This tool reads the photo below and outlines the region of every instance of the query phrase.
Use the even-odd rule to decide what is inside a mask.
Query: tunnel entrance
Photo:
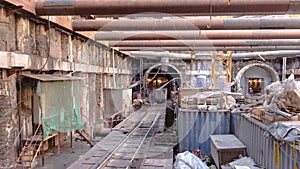
[[[253,63],[255,64],[251,64],[244,67],[238,72],[236,76],[236,80],[237,88],[238,92],[242,92],[244,94],[249,93],[250,91],[254,94],[261,94],[264,92],[264,88],[274,82],[279,81],[279,77],[277,72],[271,67],[268,65],[261,63]]]
[[[266,78],[253,78],[249,77],[248,80],[248,90],[250,94],[259,94],[263,92],[262,89],[263,91],[264,80]]]
[[[178,88],[182,86],[182,76],[178,69],[175,66],[168,63],[159,63],[148,68],[144,75],[144,87],[148,95],[154,90],[162,90],[164,89],[167,93],[167,97],[168,103],[169,105],[171,101],[173,105],[177,100],[177,96]]]
[[[182,76],[178,69],[173,65],[166,63],[165,64],[161,63],[155,65],[148,68],[144,76],[145,82],[144,84],[147,95],[149,97],[153,91],[164,91],[166,96],[167,102],[166,114],[165,121],[165,127],[168,128],[172,126],[174,122],[175,118],[175,112],[178,101],[178,90],[182,85]]]

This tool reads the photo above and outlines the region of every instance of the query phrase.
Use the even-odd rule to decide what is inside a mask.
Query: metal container
[[[212,112],[204,111],[200,112],[197,110],[179,109],[177,116],[177,127],[179,147],[179,152],[183,152],[187,150],[192,151],[196,149],[200,149],[203,155],[207,155],[210,154],[210,135],[217,134],[230,134],[230,111],[218,111]]]
[[[207,77],[203,75],[199,75],[198,77],[197,75],[197,88],[206,88],[207,86],[206,85],[207,81]]]
[[[253,158],[256,163],[263,166],[264,168],[271,169],[279,168],[274,163],[274,154],[275,152],[274,145],[276,141],[270,137],[265,137],[265,133],[268,127],[268,126],[252,118],[248,115],[232,114],[231,117],[231,131],[246,145],[247,149],[247,155]],[[288,144],[280,144],[280,169],[290,169],[294,168],[294,163],[296,160],[296,165],[300,166],[300,154],[299,150],[294,149],[292,145]]]
[[[236,138],[236,136],[229,134],[225,134],[227,135],[212,135],[210,136],[211,142],[211,154],[216,164],[219,169],[221,168],[221,165],[225,165],[239,158],[240,155],[246,156],[246,147],[241,141]]]
[[[218,75],[217,82],[217,88],[221,90],[225,90],[226,88],[226,76],[222,75],[220,75],[219,77]]]

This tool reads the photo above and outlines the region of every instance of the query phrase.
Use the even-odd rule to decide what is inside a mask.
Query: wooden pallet
[[[288,111],[296,113],[300,113],[300,109],[296,107],[288,106],[287,109]]]
[[[261,121],[263,120],[263,116],[267,111],[268,110],[259,107],[255,107],[251,109],[250,112],[250,116],[255,119]]]
[[[266,124],[272,124],[273,122],[282,121],[289,121],[292,119],[284,117],[276,114],[275,113],[265,112],[263,116],[262,117],[262,122]]]

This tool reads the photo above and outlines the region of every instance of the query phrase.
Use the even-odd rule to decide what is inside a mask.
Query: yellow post
[[[300,143],[298,142],[294,142],[293,145],[293,149],[294,163],[294,169],[298,169],[297,162],[297,147],[295,147],[300,145]]]
[[[276,169],[280,169],[280,150],[279,143],[275,141],[274,144],[274,165],[278,168]]]
[[[229,69],[227,81],[228,82],[230,83],[232,80],[232,53],[234,52],[230,51],[229,50],[228,55],[229,59],[228,60],[229,62],[227,66]]]

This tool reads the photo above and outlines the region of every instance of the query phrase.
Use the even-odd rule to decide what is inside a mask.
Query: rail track
[[[158,120],[161,114],[165,112],[165,105],[163,104],[159,105],[157,104],[150,107],[146,112],[143,118],[136,126],[114,150],[107,158],[107,159],[98,166],[92,167],[97,169],[108,168],[140,168],[139,166],[141,162],[143,155],[145,158],[147,150],[145,152],[145,148],[149,148],[149,143],[152,139],[156,131],[157,125]]]
[[[155,145],[155,136],[163,131],[164,127],[166,104],[154,104],[150,106],[144,106],[139,110],[133,113],[122,122],[112,129],[112,131],[83,156],[70,166],[69,165],[68,169],[82,168],[80,169],[111,169],[144,168],[166,168],[172,168],[172,157],[173,159],[172,150],[172,146]],[[163,157],[157,157],[157,155],[171,151],[171,153]],[[153,160],[155,164],[153,167]]]

